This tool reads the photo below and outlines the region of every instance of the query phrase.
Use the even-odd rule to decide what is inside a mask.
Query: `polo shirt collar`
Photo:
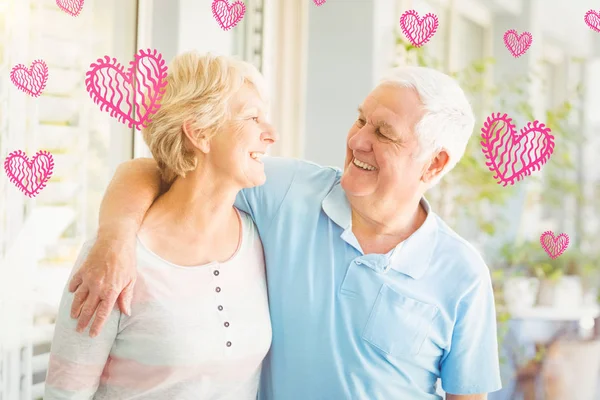
[[[350,204],[340,184],[337,183],[323,201],[322,206],[324,212],[332,221],[344,229],[341,238],[363,254],[361,258],[362,263],[379,272],[387,272],[390,268],[409,276],[414,279],[418,279],[422,277],[430,265],[433,252],[436,244],[438,229],[436,218],[427,200],[423,197],[420,202],[427,214],[426,220],[419,229],[385,255],[369,254],[365,255],[352,231],[352,217]]]

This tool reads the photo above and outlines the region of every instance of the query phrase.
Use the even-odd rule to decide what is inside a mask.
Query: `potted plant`
[[[594,256],[590,255],[586,255],[582,257],[580,268],[580,272],[583,291],[583,307],[593,307],[598,305],[599,301],[599,294],[598,289],[600,286],[600,272],[599,265],[600,255]]]
[[[543,306],[562,308],[578,308],[582,306],[583,300],[583,289],[581,277],[578,273],[579,271],[581,255],[575,251],[570,253],[566,253],[555,259],[549,258],[533,265],[533,269],[540,280],[540,288],[538,298],[538,305]]]
[[[506,271],[502,287],[504,302],[509,310],[521,309],[534,307],[537,299],[540,282],[539,277],[535,275],[529,267],[534,260],[532,258],[536,253],[535,243],[531,242],[525,242],[515,245],[511,243],[507,243],[502,246],[499,252],[500,258],[499,269]]]

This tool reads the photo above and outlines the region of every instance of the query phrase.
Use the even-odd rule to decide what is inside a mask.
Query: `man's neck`
[[[394,208],[392,213],[381,207],[379,208],[372,205],[361,204],[361,201],[351,201],[352,209],[352,230],[365,254],[374,253],[383,254],[387,253],[409,237],[423,224],[427,216],[426,212],[420,204],[420,199],[403,206],[400,205]]]

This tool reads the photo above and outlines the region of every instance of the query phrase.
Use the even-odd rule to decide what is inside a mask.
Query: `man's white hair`
[[[390,84],[414,89],[418,94],[424,106],[425,112],[422,118],[415,127],[415,132],[419,142],[419,153],[417,157],[423,160],[431,157],[433,153],[443,148],[449,153],[449,161],[435,183],[458,163],[463,155],[470,137],[473,132],[475,121],[472,108],[464,92],[455,79],[443,73],[431,68],[411,66],[402,66],[393,69],[382,78],[381,84]]]

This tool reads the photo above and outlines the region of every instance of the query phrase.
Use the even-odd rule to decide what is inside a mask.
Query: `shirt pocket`
[[[418,355],[438,312],[438,307],[411,298],[397,292],[385,284],[381,288],[366,324],[362,337],[367,342],[389,355],[397,357],[413,356]]]

